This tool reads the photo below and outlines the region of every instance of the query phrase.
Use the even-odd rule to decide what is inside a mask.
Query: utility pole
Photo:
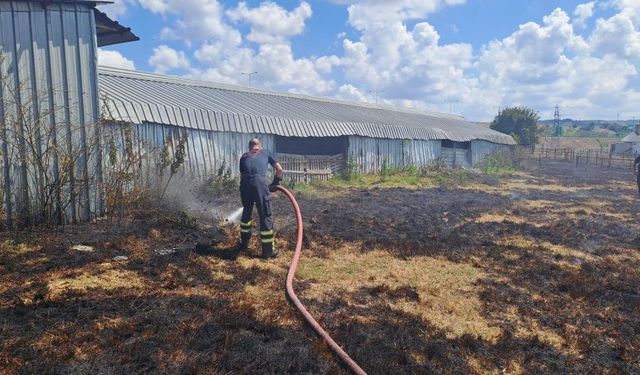
[[[449,103],[449,113],[452,113],[452,104],[454,103],[458,103],[459,101],[460,100],[449,99],[448,100],[444,101]]]
[[[241,75],[247,75],[249,80],[249,87],[253,86],[252,85],[252,75],[258,74],[258,72],[256,71],[252,72],[242,72]]]
[[[377,105],[378,103],[378,94],[381,93],[385,92],[385,90],[370,90],[367,92],[372,93],[376,94],[375,95],[375,101]]]

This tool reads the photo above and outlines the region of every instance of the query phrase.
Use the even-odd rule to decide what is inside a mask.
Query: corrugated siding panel
[[[88,154],[95,137],[94,125],[97,121],[99,112],[95,36],[95,24],[90,6],[64,3],[43,4],[17,1],[12,2],[2,1],[0,5],[0,48],[5,60],[0,68],[5,82],[11,82],[16,89],[17,96],[1,91],[3,105],[1,112],[7,126],[6,139],[10,140],[3,147],[8,158],[3,161],[1,179],[4,192],[4,210],[7,221],[38,220],[39,206],[44,197],[44,176],[32,161],[20,166],[10,160],[21,160],[17,156],[21,153],[31,159],[38,157],[42,160],[49,179],[55,180],[60,174],[60,163],[54,149],[64,153],[79,154],[73,175],[81,182],[77,184],[66,184],[63,193],[67,199],[73,190],[77,199],[67,207],[66,220],[87,220],[98,208],[98,198],[94,183],[100,170],[97,156]],[[30,135],[36,145],[35,152],[29,154],[20,140],[24,138],[20,135]],[[22,122],[17,120],[18,106],[28,113]],[[125,117],[117,113],[119,106],[112,104],[109,108],[113,116]]]
[[[170,155],[174,156],[175,148],[179,138],[186,135],[188,140],[186,146],[187,153],[183,170],[187,171],[190,177],[200,180],[206,179],[216,173],[223,163],[230,167],[234,176],[239,176],[239,159],[248,147],[249,140],[254,137],[260,138],[265,148],[274,150],[274,136],[267,134],[255,133],[251,134],[228,132],[213,132],[204,130],[188,129],[153,123],[145,123],[136,125],[130,125],[134,130],[132,140],[135,148],[141,155],[152,154],[159,155],[167,139],[170,139]],[[113,137],[118,149],[124,150],[125,136],[122,126],[111,123],[105,124],[106,141]],[[152,170],[155,166],[153,157],[145,160],[152,161],[147,168]]]
[[[471,159],[474,166],[482,162],[487,155],[503,150],[508,150],[509,146],[494,143],[481,140],[472,140],[471,143]]]
[[[471,166],[469,160],[470,154],[469,150],[464,149],[442,148],[441,151],[441,158],[445,163],[447,165],[451,167],[467,167]]]
[[[380,171],[385,157],[386,157],[391,167],[405,167],[411,165],[418,166],[427,165],[440,157],[441,141],[437,140],[397,140],[350,136],[349,141],[348,158],[352,159],[360,168],[363,173],[371,173]]]

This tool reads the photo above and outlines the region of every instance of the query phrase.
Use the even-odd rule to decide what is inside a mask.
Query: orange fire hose
[[[354,361],[348,355],[329,335],[311,315],[297,297],[293,288],[293,280],[300,258],[303,239],[303,222],[301,212],[295,197],[284,187],[278,185],[277,189],[286,195],[289,199],[294,209],[297,223],[297,237],[295,251],[288,273],[286,281],[286,290],[288,296],[299,311],[301,312],[305,319],[322,338],[323,340],[344,363],[351,369],[353,373],[360,375],[366,375],[366,372]]]

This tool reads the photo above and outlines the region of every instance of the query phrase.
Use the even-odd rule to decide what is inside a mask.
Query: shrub
[[[426,177],[430,175],[446,172],[450,170],[449,166],[447,165],[445,160],[440,158],[433,161],[432,163],[419,167],[417,173],[422,177]]]
[[[227,191],[234,188],[238,186],[238,179],[232,176],[231,166],[227,164],[226,160],[223,160],[220,166],[217,170],[215,174],[209,177],[206,181],[205,185],[208,189],[210,193],[218,193],[222,192]]]
[[[343,179],[347,180],[348,181],[352,181],[361,180],[362,176],[362,175],[359,171],[358,165],[357,164],[353,156],[354,155],[350,156],[346,163],[345,167],[342,174]]]
[[[501,152],[498,152],[487,155],[484,160],[479,167],[482,172],[489,175],[498,176],[503,176],[512,174],[515,170],[514,163],[512,159],[505,154]]]
[[[380,172],[380,176],[383,181],[385,180],[392,175],[394,171],[393,170],[390,166],[389,164],[388,157],[384,156]]]

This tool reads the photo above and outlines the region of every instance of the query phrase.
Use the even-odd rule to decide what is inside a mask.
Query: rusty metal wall
[[[62,160],[58,160],[64,152],[79,156],[74,159],[72,186],[66,185],[61,193],[68,196],[73,191],[70,204],[58,207],[67,221],[91,219],[93,212],[101,211],[100,200],[93,181],[100,178],[100,155],[91,155],[93,140],[97,139],[95,124],[98,120],[99,110],[95,22],[91,3],[0,1],[0,51],[2,58],[0,65],[0,121],[2,125],[2,152],[0,182],[3,197],[2,208],[6,221],[28,221],[37,215],[38,205],[45,193],[42,188],[45,180],[59,176]],[[28,161],[30,152],[47,159],[46,167],[38,168]],[[37,142],[28,142],[25,133],[35,130]]]

